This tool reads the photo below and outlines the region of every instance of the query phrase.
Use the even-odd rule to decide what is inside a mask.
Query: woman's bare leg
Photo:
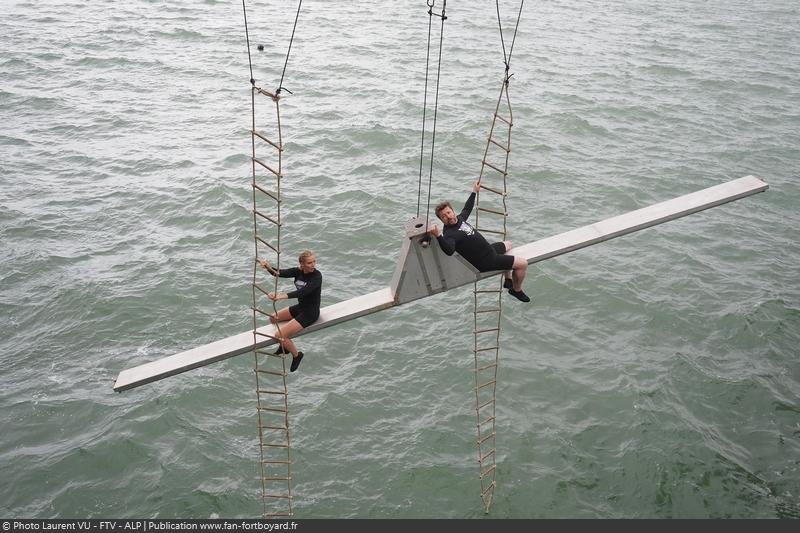
[[[290,314],[289,308],[285,308],[277,311],[277,313],[269,315],[270,322],[273,324],[280,322],[288,321],[292,319],[291,312]]]
[[[288,322],[280,326],[280,331],[276,337],[279,341],[282,347],[290,352],[295,359],[298,355],[298,351],[294,343],[290,338],[304,328],[297,320],[293,319]]]

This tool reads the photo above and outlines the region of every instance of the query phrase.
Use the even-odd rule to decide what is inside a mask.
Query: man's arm
[[[436,237],[441,249],[446,255],[451,256],[455,251],[455,239],[451,237],[445,237],[440,231],[437,225],[434,225],[431,231],[432,234]]]
[[[471,213],[475,203],[476,195],[480,188],[480,180],[476,180],[473,184],[472,192],[469,197],[464,206],[460,214],[461,218],[466,221]]]

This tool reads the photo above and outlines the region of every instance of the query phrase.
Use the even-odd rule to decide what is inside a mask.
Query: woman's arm
[[[321,274],[313,277],[303,288],[292,291],[286,294],[287,298],[296,298],[307,295],[320,288],[322,283],[322,278]]]
[[[279,270],[272,267],[266,259],[257,259],[257,261],[261,267],[268,271],[272,276],[278,276],[280,272],[279,271]]]

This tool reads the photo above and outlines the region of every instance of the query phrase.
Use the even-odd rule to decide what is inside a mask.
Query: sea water
[[[479,498],[471,345],[472,296],[468,286],[299,338],[306,358],[289,380],[294,508],[296,517],[578,518],[800,517],[800,248],[797,243],[800,145],[800,6],[796,1],[748,2],[622,0],[574,2],[526,2],[513,50],[510,91],[514,120],[509,171],[509,237],[520,245],[746,175],[755,174],[771,184],[768,192],[534,265],[524,285],[533,303],[505,302],[497,394],[497,490],[488,516]],[[119,371],[250,329],[253,252],[250,180],[250,73],[242,9],[238,2],[174,0],[115,2],[3,1],[0,34],[0,514],[19,517],[258,517],[261,511],[253,358],[247,354],[117,395],[111,388]],[[311,248],[324,275],[323,306],[387,286],[399,250],[403,223],[417,213],[428,7],[421,2],[303,2],[283,83],[284,258]],[[449,2],[444,29],[431,200],[464,201],[476,176],[505,66],[493,2]],[[247,1],[253,76],[266,89],[278,88],[296,12],[294,1]],[[502,1],[501,14],[508,50],[519,4]],[[430,75],[435,73],[441,19],[434,18]]]

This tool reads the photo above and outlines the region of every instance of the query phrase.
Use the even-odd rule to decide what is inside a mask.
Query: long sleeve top
[[[315,270],[309,273],[305,273],[297,267],[278,270],[278,277],[287,278],[293,277],[296,290],[287,293],[287,298],[298,298],[298,305],[319,308],[321,303],[322,274],[319,270]]]
[[[467,221],[475,204],[476,193],[472,192],[467,200],[455,224],[445,225],[441,235],[437,237],[440,247],[445,254],[450,255],[457,252],[472,264],[478,262],[486,256],[495,253],[484,237],[472,226]]]

